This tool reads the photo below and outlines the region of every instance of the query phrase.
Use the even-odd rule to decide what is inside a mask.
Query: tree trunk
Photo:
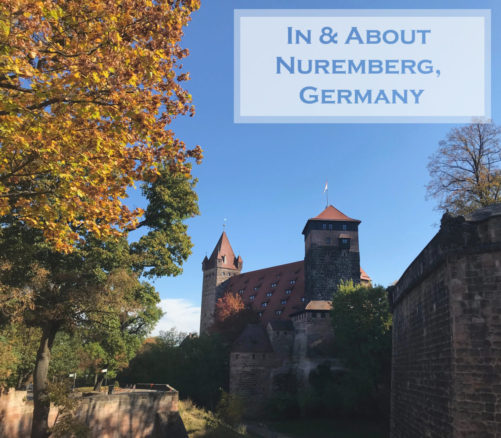
[[[96,382],[93,390],[96,391],[101,391],[101,387],[104,380],[104,373],[99,373],[101,374],[98,374],[97,380]]]
[[[48,419],[50,408],[50,402],[48,390],[48,372],[50,360],[51,350],[55,336],[58,330],[56,326],[51,323],[43,327],[41,340],[36,359],[36,363],[33,377],[34,381],[33,389],[34,401],[34,405],[31,438],[46,438],[49,436],[48,425]]]

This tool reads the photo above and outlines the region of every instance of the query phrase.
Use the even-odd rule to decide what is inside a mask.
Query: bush
[[[216,413],[221,420],[233,426],[238,425],[242,418],[244,411],[244,404],[242,399],[236,395],[230,394],[224,391],[222,391],[220,400],[217,405]]]

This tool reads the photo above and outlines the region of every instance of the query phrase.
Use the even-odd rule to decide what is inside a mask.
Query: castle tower
[[[350,218],[335,208],[330,204],[324,211],[317,216],[308,220],[302,232],[305,239],[305,294],[306,302],[313,300],[331,300],[333,294],[342,280],[352,280],[356,283],[360,282],[360,262],[358,236],[358,226],[362,221]]]
[[[212,253],[210,258],[205,257],[202,263],[203,279],[201,313],[200,334],[206,333],[213,324],[216,300],[219,298],[218,292],[219,286],[232,276],[240,274],[243,266],[243,262],[241,256],[235,257],[235,256],[227,236],[224,230]]]

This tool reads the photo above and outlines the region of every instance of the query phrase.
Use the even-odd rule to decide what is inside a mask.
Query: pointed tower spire
[[[222,292],[220,286],[228,279],[240,273],[243,266],[243,261],[240,256],[236,257],[229,241],[227,234],[223,231],[210,257],[205,256],[201,266],[204,273],[202,291],[201,318],[200,333],[206,333],[213,324],[214,320],[215,305],[217,300]]]
[[[241,263],[241,258],[235,256],[227,235],[225,231],[223,231],[210,257],[209,258],[205,257],[203,263],[203,270],[214,268],[216,267],[230,269],[241,269],[241,266],[239,266],[239,260]]]

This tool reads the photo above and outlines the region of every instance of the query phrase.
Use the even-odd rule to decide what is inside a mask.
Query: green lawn
[[[389,438],[388,426],[366,420],[352,419],[304,419],[302,420],[296,420],[268,423],[270,429],[295,437],[302,438]]]

